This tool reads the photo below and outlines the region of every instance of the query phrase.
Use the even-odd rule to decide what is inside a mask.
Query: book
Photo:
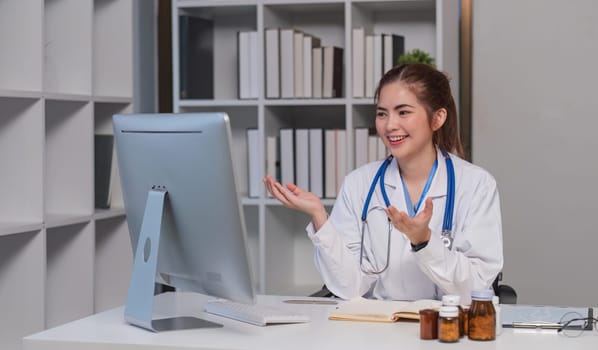
[[[280,179],[280,183],[284,185],[288,183],[295,183],[295,152],[294,148],[295,144],[294,139],[295,130],[291,128],[284,128],[280,130],[280,136],[279,140],[280,144],[279,152],[280,160],[280,171],[281,175]]]
[[[312,63],[312,98],[322,98],[322,92],[323,66],[323,60],[322,47],[317,47],[312,49],[312,56],[313,60]]]
[[[336,161],[335,170],[336,181],[335,182],[336,188],[335,193],[340,193],[340,188],[343,183],[344,179],[347,174],[347,130],[343,129],[335,129],[335,157]]]
[[[368,162],[372,162],[378,160],[378,145],[379,139],[378,135],[369,135],[368,138]]]
[[[114,167],[116,161],[114,145],[114,139],[113,135],[94,134],[94,170],[95,200],[95,208],[107,209],[110,208],[111,202],[111,189],[113,181],[112,178],[116,176]]]
[[[368,163],[368,144],[369,128],[356,128],[354,131],[354,144],[355,148],[354,157],[355,157],[354,162],[354,167],[357,168]]]
[[[250,32],[245,31],[237,32],[237,47],[238,81],[238,99],[246,99],[251,98],[251,91],[250,70],[254,67],[251,67],[250,40]]]
[[[303,88],[304,86],[303,97],[306,98],[312,98],[313,94],[313,84],[312,80],[313,74],[313,48],[320,47],[321,40],[319,38],[312,35],[308,35],[306,34],[303,39],[303,56],[304,54],[303,63]]]
[[[307,129],[299,128],[295,130],[295,175],[296,185],[304,190],[309,190],[309,130]]]
[[[398,64],[398,60],[400,56],[404,53],[404,37],[400,35],[392,34],[383,34],[383,74],[385,73]]]
[[[323,129],[314,128],[309,130],[309,191],[321,198],[324,196],[324,139],[323,135],[324,135]]]
[[[365,56],[364,60],[365,64],[364,73],[364,78],[365,82],[364,87],[365,91],[364,92],[365,97],[373,97],[375,91],[376,85],[374,77],[374,35],[366,35],[365,40]]]
[[[281,98],[294,98],[295,94],[294,69],[295,65],[294,60],[294,37],[295,29],[280,29],[280,80]]]
[[[278,151],[277,146],[278,138],[275,136],[266,136],[266,174],[271,176],[277,181],[281,180],[280,179],[278,163]],[[272,198],[272,196],[268,191],[268,196]]]
[[[249,189],[248,193],[249,197],[255,198],[259,197],[260,191],[262,187],[260,176],[259,135],[257,129],[252,128],[247,130],[247,144],[248,166],[248,178],[249,182],[248,185]]]
[[[327,98],[343,97],[343,49],[339,47],[328,46],[323,48],[323,80],[322,97]]]
[[[362,26],[358,28],[353,28],[352,33],[352,65],[353,67],[352,71],[353,75],[352,74],[353,97],[364,97],[365,70],[365,54],[364,50],[365,42],[365,30]]]
[[[373,65],[374,63],[373,72],[373,77],[374,91],[378,84],[383,74],[383,39],[381,34],[375,34],[373,37]],[[372,90],[372,95],[374,92]]]
[[[324,195],[325,198],[335,198],[337,193],[336,190],[337,187],[336,182],[336,134],[334,129],[326,129],[324,132]]]
[[[213,59],[214,45],[213,22],[210,20],[187,15],[179,15],[179,45],[180,49],[179,66],[179,70],[180,99],[213,99],[214,95],[213,87],[214,85],[214,78]]]
[[[259,87],[258,70],[259,66],[258,57],[258,33],[255,31],[250,31],[249,34],[249,74],[250,98],[257,99],[259,94]]]
[[[294,65],[293,69],[294,81],[294,97],[299,98],[304,97],[304,53],[303,55],[304,45],[303,40],[305,36],[303,32],[299,31],[295,31],[293,37],[293,45]]]
[[[389,153],[384,143],[380,137],[377,137],[377,158],[381,160],[386,158],[389,154]]]
[[[335,310],[330,313],[328,319],[333,320],[358,321],[369,322],[396,322],[402,320],[419,320],[419,311],[423,309],[438,309],[442,303],[438,300],[424,299],[413,301],[398,301],[380,300],[368,299],[359,297],[340,303]]]
[[[266,29],[265,40],[265,59],[266,81],[266,98],[280,98],[280,51],[279,47],[280,43],[280,30],[277,28]]]

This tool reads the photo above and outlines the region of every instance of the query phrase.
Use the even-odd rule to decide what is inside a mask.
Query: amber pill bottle
[[[492,290],[479,290],[472,292],[472,301],[469,309],[468,322],[468,337],[472,340],[480,340],[482,341],[495,340],[496,336],[496,315],[494,306],[492,301],[494,294]]]
[[[420,319],[420,338],[426,340],[438,339],[438,323],[439,311],[432,309],[423,309],[419,311]]]
[[[445,295],[443,296],[442,297],[442,305],[445,306],[455,306],[458,308],[459,312],[459,325],[460,337],[463,337],[465,335],[464,328],[465,316],[464,311],[460,304],[460,300],[461,300],[460,296],[456,295]]]
[[[438,338],[440,342],[451,343],[458,342],[460,337],[459,324],[459,311],[457,307],[453,306],[442,306],[439,311],[438,332]]]

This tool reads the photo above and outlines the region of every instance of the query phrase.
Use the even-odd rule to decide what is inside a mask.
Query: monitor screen
[[[151,322],[151,307],[155,282],[171,285],[180,290],[188,290],[245,303],[255,303],[255,295],[250,268],[243,213],[237,188],[231,153],[231,134],[228,115],[222,113],[194,113],[190,114],[142,114],[114,115],[113,120],[116,149],[128,226],[135,258],[128,299],[125,311],[127,322]]]

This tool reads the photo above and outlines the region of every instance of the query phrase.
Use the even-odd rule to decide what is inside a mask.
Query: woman
[[[445,294],[457,294],[467,303],[473,289],[489,289],[503,265],[501,215],[497,183],[487,171],[462,159],[462,148],[459,140],[456,109],[447,77],[427,64],[409,64],[393,68],[382,77],[376,92],[376,129],[391,155],[387,160],[369,163],[353,171],[345,178],[330,216],[317,196],[291,184],[282,185],[269,176],[263,179],[270,193],[287,207],[302,211],[312,217],[307,232],[315,247],[315,262],[328,289],[338,296],[347,299],[359,296],[381,299],[410,300],[426,298],[440,298]],[[365,214],[366,223],[362,223],[362,210]]]

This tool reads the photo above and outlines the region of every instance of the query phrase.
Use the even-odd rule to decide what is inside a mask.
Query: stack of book
[[[343,129],[297,128],[299,129],[285,128],[280,130],[279,136],[266,136],[266,150],[265,154],[266,174],[272,176],[283,184],[293,183],[304,190],[307,190],[322,198],[335,198],[348,171],[347,130]],[[385,158],[388,153],[381,139],[376,135],[370,135],[369,128],[356,128],[354,132],[355,146],[355,156],[354,163],[356,167]],[[258,129],[247,129],[249,197],[258,197],[263,188],[260,176],[260,161],[258,157]]]
[[[316,36],[294,29],[268,28],[265,32],[265,60],[266,98],[334,98],[343,96],[343,49],[335,46],[321,46],[321,39]]]
[[[352,35],[352,57],[353,97],[373,97],[379,81],[383,74],[396,65],[401,54],[403,54],[405,49],[405,41],[403,36],[394,34],[367,34],[363,27],[353,28]]]

